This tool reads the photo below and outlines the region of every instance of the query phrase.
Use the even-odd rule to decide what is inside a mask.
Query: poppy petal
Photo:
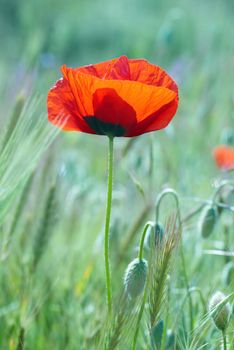
[[[227,170],[234,168],[234,148],[229,146],[223,145],[216,147],[213,152],[214,157],[217,165],[220,169]]]
[[[67,81],[70,87],[70,89],[73,95],[76,102],[78,115],[82,117],[86,115],[93,115],[92,94],[93,93],[92,88],[92,82],[88,79],[82,79],[82,77],[89,77],[89,75],[87,75],[80,73],[76,70],[69,68],[68,69],[65,65],[60,68],[64,77]],[[81,74],[81,78],[80,80],[80,76]]]
[[[160,67],[152,64],[147,61],[147,60],[140,59],[138,60],[129,60],[130,73],[131,75],[131,80],[138,81],[149,85],[158,86],[164,87],[174,91],[174,92],[178,93],[178,88],[174,80]]]
[[[129,65],[129,61],[127,57],[125,56],[121,56],[121,57],[111,60],[107,62],[102,62],[94,65],[90,65],[75,69],[77,70],[77,71],[88,74],[98,77],[102,79],[111,80],[117,79],[124,80],[131,80],[130,70]]]
[[[125,55],[107,62],[102,62],[94,65],[90,65],[75,69],[78,71],[98,77],[102,79],[109,80],[124,80],[137,81],[149,85],[158,86],[162,86],[172,90],[178,93],[178,89],[175,82],[161,67],[154,65],[143,59],[128,59]]]
[[[97,89],[93,95],[93,101],[94,115],[102,121],[107,122],[114,124],[121,125],[124,129],[128,129],[133,127],[136,123],[136,113],[132,106],[122,99],[117,93],[115,89],[105,88],[100,88],[102,89]]]
[[[136,111],[136,117],[138,123],[154,113],[155,113],[163,107],[177,98],[177,94],[173,91],[166,88],[153,86],[126,80],[103,80],[91,75],[80,73],[82,72],[65,67],[61,70],[69,83],[72,91],[76,99],[79,111],[82,116],[89,116],[94,115],[92,96],[97,89],[111,89],[115,90],[118,96]]]
[[[74,131],[72,130],[87,132],[93,132],[79,116],[79,114],[77,110],[76,101],[71,91],[69,83],[63,78],[60,78],[57,82],[50,90],[48,94],[47,102],[48,112],[48,118],[50,122],[66,131]]]
[[[164,106],[154,113],[142,121],[137,124],[136,126],[127,136],[131,137],[140,135],[140,134],[153,131],[162,129],[166,127],[170,122],[175,114],[178,107],[178,99],[175,99],[169,103],[164,105]]]

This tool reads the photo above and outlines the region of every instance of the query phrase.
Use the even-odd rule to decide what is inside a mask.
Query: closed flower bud
[[[224,302],[223,304],[219,305],[221,303],[225,300],[226,296],[221,292],[219,291],[212,295],[212,296],[209,302],[208,308],[211,313],[211,315],[217,328],[222,331],[226,330],[227,327],[230,319],[231,311],[231,306],[229,302]]]
[[[147,261],[143,259],[139,260],[139,258],[136,258],[129,264],[127,268],[125,273],[124,280],[125,291],[129,297],[134,299],[135,298],[143,292],[146,280],[148,263],[147,262]]]
[[[163,239],[164,234],[164,230],[163,226],[159,223],[158,222],[155,226],[155,246],[158,247],[161,243]]]
[[[234,129],[229,128],[225,128],[222,133],[221,138],[221,142],[222,144],[226,144],[232,146],[234,146]]]
[[[234,284],[234,262],[230,261],[230,262],[226,264],[223,270],[222,275],[223,282],[227,285],[232,284]]]
[[[164,230],[163,226],[159,223],[157,223],[153,229],[148,230],[145,241],[145,248],[148,249],[153,246],[157,248],[159,247],[163,239],[164,231]]]
[[[213,206],[208,206],[203,210],[202,215],[200,221],[200,230],[202,237],[206,238],[206,237],[210,236],[213,231],[218,218],[218,215],[217,208]]]
[[[175,339],[176,339],[175,335],[172,331],[171,329],[168,329],[166,333],[166,349],[175,349]]]
[[[164,324],[163,320],[160,320],[152,329],[151,334],[151,338],[152,348],[159,349],[161,348],[162,338],[163,336]]]

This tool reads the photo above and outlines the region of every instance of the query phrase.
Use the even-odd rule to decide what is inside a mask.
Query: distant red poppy
[[[234,147],[226,146],[227,145],[223,145],[216,147],[213,151],[214,158],[218,167],[223,170],[229,170],[233,168],[234,168]]]
[[[166,127],[175,114],[178,106],[178,89],[176,84],[170,76],[162,69],[142,59],[128,59],[125,55],[121,57],[105,62],[78,68],[69,68],[64,65],[61,68],[63,77],[56,82],[49,92],[47,101],[48,113],[48,118],[50,122],[58,126],[62,124],[62,129],[68,131],[79,131],[87,133],[111,136],[120,136],[131,137]]]

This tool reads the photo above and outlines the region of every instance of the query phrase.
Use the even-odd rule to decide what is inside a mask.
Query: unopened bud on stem
[[[129,297],[134,299],[135,298],[143,292],[146,280],[148,264],[146,260],[142,259],[136,258],[129,264],[127,268],[125,273],[124,280],[125,291]]]
[[[211,315],[216,326],[219,330],[224,331],[227,329],[229,322],[231,314],[231,306],[229,302],[225,302],[226,296],[222,292],[218,291],[218,292],[214,293],[211,298],[209,302],[208,308]]]
[[[202,213],[200,220],[200,230],[202,237],[206,238],[206,237],[210,236],[213,231],[216,224],[218,218],[218,214],[217,209],[215,206],[208,206],[206,207],[205,207]]]

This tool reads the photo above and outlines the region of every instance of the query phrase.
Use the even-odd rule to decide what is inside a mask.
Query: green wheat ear
[[[16,99],[15,104],[13,108],[12,114],[7,122],[7,124],[3,133],[3,137],[1,143],[1,152],[3,151],[10,138],[14,131],[20,118],[22,112],[26,101],[26,97],[23,94],[19,94]]]
[[[43,213],[39,227],[35,237],[34,243],[33,256],[33,268],[37,268],[36,267],[45,249],[55,222],[56,204],[55,198],[56,196],[56,186],[52,185],[48,193]]]
[[[25,101],[23,97],[19,97],[15,104],[15,107],[11,115],[3,127],[0,131],[0,204],[1,208],[0,215],[0,223],[9,212],[9,209],[22,188],[34,170],[42,154],[48,147],[55,138],[59,131],[59,128],[54,128],[48,123],[45,115],[41,115],[40,108],[43,101],[37,98],[32,98],[28,101]],[[60,119],[58,116],[58,122]]]
[[[177,227],[177,217],[172,215],[167,221],[165,227],[165,234],[163,237],[160,248],[157,252],[153,251],[152,256],[149,263],[149,284],[148,282],[149,294],[148,298],[149,306],[149,318],[150,334],[159,321],[160,321],[162,310],[165,300],[165,296],[167,287],[168,273],[169,273],[174,253],[180,241],[181,235],[181,227]]]
[[[213,206],[208,206],[204,208],[203,212],[202,212],[199,224],[200,234],[201,232],[202,237],[206,238],[210,236],[212,233],[214,229],[218,219],[218,212],[216,206],[211,205]]]

